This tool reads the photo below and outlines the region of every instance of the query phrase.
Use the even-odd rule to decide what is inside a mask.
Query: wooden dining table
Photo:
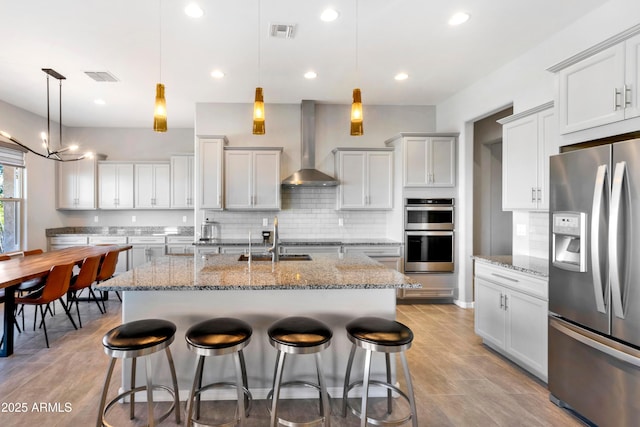
[[[76,246],[29,256],[17,256],[9,260],[0,262],[0,288],[5,290],[3,334],[4,338],[0,353],[0,357],[7,357],[13,354],[14,334],[15,289],[23,282],[30,279],[46,276],[53,265],[70,264],[80,264],[87,257],[102,255],[112,251],[122,251],[132,249],[127,245],[99,245],[95,246]]]

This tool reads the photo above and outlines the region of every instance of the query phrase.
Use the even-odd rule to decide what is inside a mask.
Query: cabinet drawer
[[[475,276],[480,277],[491,282],[540,298],[544,300],[548,300],[548,280],[540,277],[516,271],[511,269],[489,264],[482,262],[475,262]]]
[[[283,246],[280,253],[291,254],[306,254],[321,253],[336,254],[340,252],[341,245],[335,245],[323,246],[319,245],[301,246],[295,245],[297,246]]]
[[[165,244],[165,236],[131,236],[127,239],[129,244]]]
[[[195,240],[194,236],[167,236],[167,244],[192,244]]]
[[[115,244],[122,245],[127,243],[127,236],[89,236],[89,244]]]
[[[400,246],[391,246],[369,245],[365,245],[361,246],[344,246],[344,253],[354,253],[359,252],[371,257],[399,257],[401,254],[401,250]]]
[[[87,236],[56,236],[50,238],[50,245],[87,245]]]

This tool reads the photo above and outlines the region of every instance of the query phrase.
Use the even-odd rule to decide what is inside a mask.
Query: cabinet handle
[[[508,295],[505,294],[504,297],[504,310],[507,311],[508,309]]]
[[[500,274],[496,273],[492,273],[493,276],[506,280],[508,280],[517,283],[519,282],[519,280],[506,276],[504,276]]]
[[[500,309],[504,309],[504,299],[505,295],[501,293],[500,296]]]
[[[538,202],[541,202],[542,200],[542,193],[540,188],[538,188],[537,191],[537,198]]]
[[[623,104],[625,108],[631,106],[632,104],[632,100],[631,85],[624,84],[623,89]]]
[[[531,202],[534,203],[536,202],[536,189],[533,187],[531,187]]]
[[[218,195],[218,203],[217,201],[218,205],[221,205],[221,195]]]
[[[619,108],[622,106],[618,103],[618,96],[621,95],[621,91],[617,88],[614,88],[613,106],[613,110],[615,111]]]

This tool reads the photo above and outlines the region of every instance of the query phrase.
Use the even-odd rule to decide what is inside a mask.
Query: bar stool
[[[323,372],[320,352],[329,347],[333,335],[331,329],[322,322],[308,317],[294,316],[278,320],[268,330],[270,344],[278,351],[274,376],[273,387],[267,396],[267,400],[272,399],[270,414],[270,426],[275,427],[281,423],[291,427],[300,426],[330,425],[331,408]],[[299,423],[278,418],[278,408],[281,386],[302,385],[319,390],[320,397],[319,406],[322,417],[309,422]],[[293,381],[282,383],[286,354],[315,354],[318,384],[302,381]]]
[[[347,324],[346,329],[349,340],[353,343],[347,366],[343,391],[342,414],[345,418],[347,406],[361,421],[361,427],[366,427],[367,422],[376,425],[401,425],[411,420],[413,427],[418,427],[416,407],[411,379],[405,352],[411,347],[413,336],[412,331],[400,322],[378,317],[360,317]],[[392,392],[396,393],[409,403],[410,414],[403,418],[395,420],[381,419],[367,416],[367,404],[370,384],[387,388],[387,415],[392,414]],[[391,353],[400,353],[407,389],[406,393],[392,384],[390,356]],[[374,352],[385,354],[386,368],[386,382],[374,380],[370,380],[371,357]],[[363,380],[350,383],[350,376],[355,354],[357,347],[366,350]],[[348,403],[348,393],[356,386],[362,384],[361,411],[355,409]]]
[[[169,346],[173,342],[176,330],[176,326],[171,322],[159,319],[146,319],[126,323],[112,329],[105,334],[102,341],[105,353],[112,358],[106,376],[100,404],[97,422],[97,427],[110,426],[106,420],[106,413],[123,397],[130,396],[130,419],[134,419],[135,393],[145,391],[147,395],[148,425],[152,427],[169,416],[175,408],[176,422],[180,424],[180,417],[179,396],[175,369]],[[146,386],[135,387],[136,361],[138,357],[147,356],[165,349],[172,378],[173,388],[163,385],[152,384],[150,359],[146,359]],[[131,387],[106,403],[108,389],[115,364],[117,359],[132,359],[131,376]],[[153,389],[162,389],[168,392],[173,398],[173,402],[170,408],[158,418],[154,420],[153,411]]]
[[[237,391],[237,416],[232,422],[219,424],[215,426],[234,426],[237,420],[242,426],[249,413],[252,397],[248,387],[247,377],[243,349],[249,344],[252,334],[252,329],[249,324],[239,319],[223,317],[206,320],[190,327],[185,335],[187,347],[198,355],[198,361],[190,396],[187,405],[187,427],[192,425],[203,426],[214,426],[200,421],[200,398],[202,392],[217,387],[234,387]],[[206,356],[218,356],[232,354],[234,358],[236,375],[236,383],[222,382],[213,383],[203,386],[202,381],[204,361]],[[194,419],[193,412],[194,400],[196,413]]]

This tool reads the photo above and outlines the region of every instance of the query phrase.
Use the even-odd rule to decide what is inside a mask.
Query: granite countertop
[[[163,226],[146,226],[134,227],[128,226],[116,227],[118,226],[110,227],[106,226],[104,227],[65,227],[46,229],[46,237],[50,237],[70,235],[101,236],[186,236],[194,236],[194,226],[165,227]]]
[[[313,239],[309,239],[281,238],[279,243],[283,246],[350,246],[367,245],[396,246],[401,245],[401,242],[385,238],[378,239],[370,238],[351,238],[343,239],[339,238]],[[224,238],[222,239],[215,239],[195,242],[195,246],[212,246],[227,245],[248,246],[248,240],[240,238]],[[263,240],[252,239],[251,244],[258,246],[264,245]]]
[[[513,256],[509,255],[495,255],[489,256],[479,255],[475,255],[471,257],[478,261],[486,262],[506,268],[542,277],[548,277],[549,269],[549,261],[544,258],[535,257],[520,255]]]
[[[238,261],[238,255],[178,256],[166,256],[153,259],[149,262],[117,276],[98,285],[97,289],[105,291],[162,290],[259,290],[300,289],[376,289],[421,288],[419,283],[397,271],[390,269],[362,254],[312,254],[312,261],[281,261],[272,265],[270,261],[253,261],[249,272],[247,262]]]

